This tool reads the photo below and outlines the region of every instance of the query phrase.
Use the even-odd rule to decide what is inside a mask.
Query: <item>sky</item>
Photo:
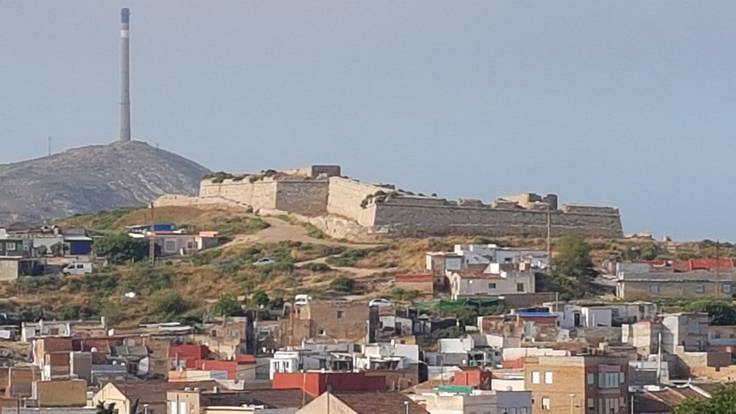
[[[731,208],[736,203],[733,142],[736,102],[736,1],[589,1],[303,0],[155,0],[35,0],[0,0],[0,164],[46,155],[49,135],[54,151],[115,140],[118,133],[120,7],[131,7],[132,136],[192,159],[213,170],[243,172],[303,166],[312,163],[340,163],[345,175],[453,198],[479,198],[489,202],[501,195],[527,191],[559,194],[560,201],[619,206],[626,233],[644,232],[684,239],[736,240],[736,225]]]

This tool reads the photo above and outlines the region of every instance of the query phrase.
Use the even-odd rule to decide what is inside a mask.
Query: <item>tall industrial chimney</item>
[[[130,10],[124,7],[121,11],[121,57],[121,80],[120,125],[120,141],[131,141],[131,125],[130,102],[129,45],[129,28]]]

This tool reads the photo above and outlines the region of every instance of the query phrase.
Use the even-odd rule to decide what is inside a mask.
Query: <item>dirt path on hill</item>
[[[366,278],[381,273],[392,273],[399,269],[395,267],[387,268],[370,268],[348,267],[341,267],[330,265],[331,268],[340,272],[350,273],[356,278]],[[317,263],[326,263],[327,259],[331,257],[337,257],[339,254],[327,256],[314,259],[294,263],[295,267],[302,267],[308,264]]]
[[[307,234],[307,229],[300,225],[290,223],[275,217],[262,216],[260,218],[268,223],[269,227],[256,233],[248,235],[238,235],[234,240],[227,244],[231,246],[244,243],[277,243],[283,241],[297,241],[307,243],[334,246],[339,246],[358,249],[361,248],[368,248],[380,246],[382,244],[365,244],[342,241],[338,241],[330,239],[319,239],[311,237]]]

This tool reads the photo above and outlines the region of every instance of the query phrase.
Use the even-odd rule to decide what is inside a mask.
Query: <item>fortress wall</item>
[[[612,207],[600,206],[578,205],[563,205],[561,209],[562,211],[570,213],[596,214],[600,214],[619,215],[619,209]]]
[[[410,236],[449,235],[524,236],[545,237],[547,232],[547,212],[522,209],[506,209],[481,207],[418,205],[415,200],[410,204],[404,204],[399,200],[391,200],[387,202],[375,204],[375,231],[396,235]],[[622,230],[619,215],[610,215],[575,213],[567,213],[557,210],[550,213],[552,235],[556,236],[573,233],[589,236],[612,237],[622,237]]]
[[[226,179],[221,183],[214,183],[210,180],[203,180],[200,185],[200,191],[199,195],[201,198],[214,197],[218,197],[251,206],[255,209],[265,208],[272,209],[276,209],[276,189],[277,183],[272,180],[264,180],[251,183],[245,180],[239,181],[234,181],[230,179]]]
[[[338,177],[331,177],[329,180],[329,193],[327,205],[327,209],[328,213],[347,218],[355,221],[364,226],[372,226],[374,223],[374,208],[370,208],[363,209],[361,205],[366,196],[374,194],[378,191],[388,191],[385,189],[374,185],[358,182],[354,180]]]
[[[284,181],[278,181],[277,185],[275,205],[278,210],[286,211],[308,216],[314,216],[327,214],[327,204],[329,188],[329,182],[326,180],[286,180]]]

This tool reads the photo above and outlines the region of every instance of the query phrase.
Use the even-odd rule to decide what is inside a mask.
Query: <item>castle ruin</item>
[[[586,205],[558,205],[557,195],[551,194],[544,196],[528,193],[500,198],[490,204],[470,199],[451,200],[400,190],[391,185],[365,183],[342,176],[340,165],[313,165],[302,169],[283,171],[268,170],[257,174],[232,175],[221,173],[205,177],[200,184],[199,197],[191,201],[179,196],[166,196],[156,202],[159,206],[186,203],[226,203],[249,207],[260,214],[269,215],[289,213],[318,227],[328,235],[339,238],[362,239],[380,235],[413,237],[458,235],[546,237],[548,229],[552,236],[575,234],[597,237],[622,237],[623,233],[619,210],[613,207],[602,207]]]

